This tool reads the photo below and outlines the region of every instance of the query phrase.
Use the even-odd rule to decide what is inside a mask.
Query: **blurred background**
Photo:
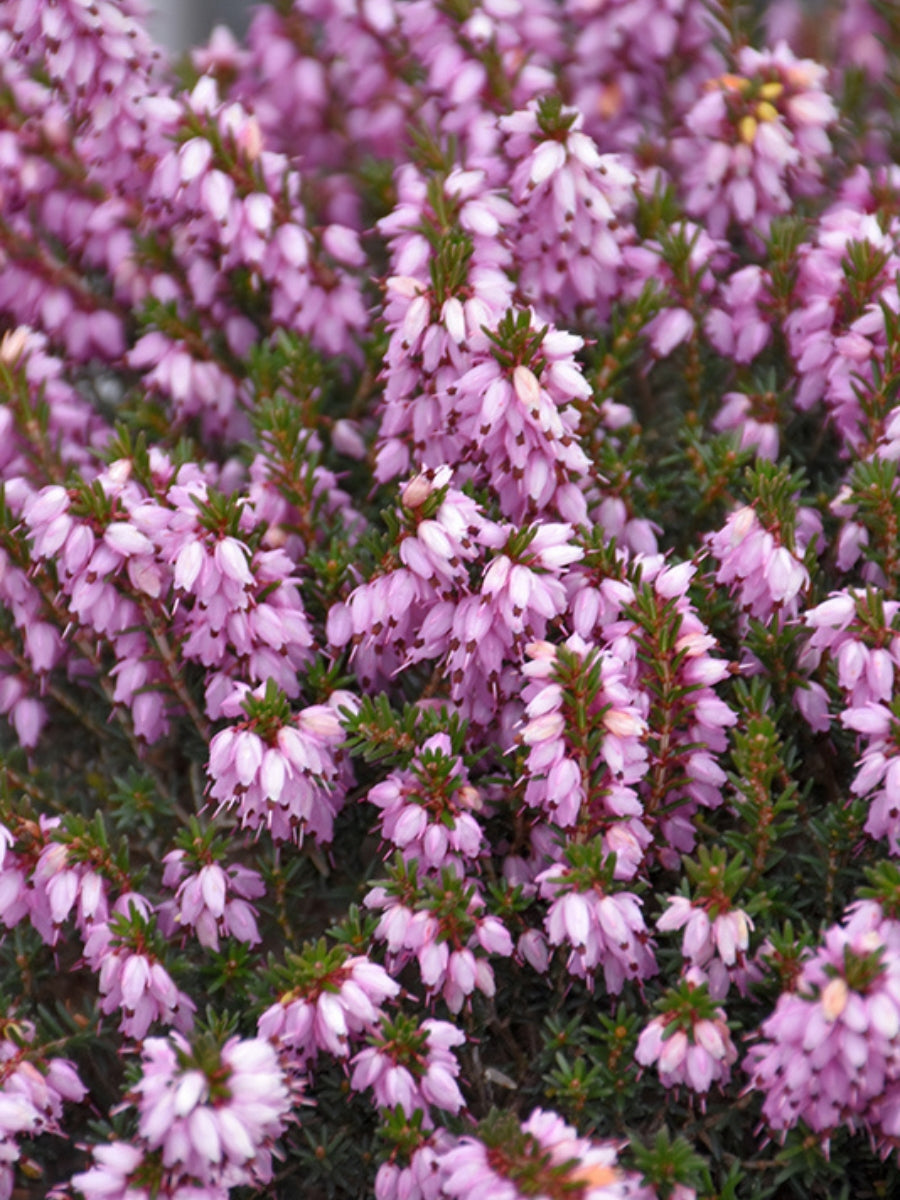
[[[205,42],[216,25],[227,25],[240,40],[246,32],[255,7],[265,0],[147,0],[152,14],[149,26],[155,38],[176,55]],[[796,51],[815,55],[816,47],[815,29],[834,16],[836,0],[748,0],[759,14],[771,9],[767,22],[771,41],[787,36]],[[882,0],[886,5],[893,8],[900,7],[900,0]]]
[[[230,27],[238,37],[242,37],[248,26],[255,0],[150,0],[151,10],[150,28],[155,38],[173,52],[178,53],[205,41],[215,25],[224,24]]]

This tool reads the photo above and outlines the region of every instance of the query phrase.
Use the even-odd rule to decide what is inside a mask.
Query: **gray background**
[[[254,6],[252,0],[151,0],[152,7],[150,28],[155,38],[175,54],[207,41],[211,29],[218,24],[228,25],[241,38],[245,32]]]

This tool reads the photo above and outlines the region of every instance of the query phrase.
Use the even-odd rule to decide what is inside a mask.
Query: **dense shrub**
[[[900,1196],[900,481],[900,22],[894,4],[847,0],[817,14],[784,0],[762,12],[722,0],[285,0],[257,11],[244,46],[222,30],[181,64],[169,64],[144,31],[137,0],[6,0],[0,7],[0,907],[0,1196],[135,1200],[376,1196],[378,1200],[666,1200]]]

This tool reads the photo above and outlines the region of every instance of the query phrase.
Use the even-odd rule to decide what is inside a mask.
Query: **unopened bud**
[[[481,811],[483,808],[483,803],[480,792],[475,788],[470,785],[465,785],[459,789],[456,795],[457,804],[473,811]]]
[[[748,145],[752,145],[755,138],[758,127],[758,121],[754,116],[747,115],[740,120],[738,128],[740,138]]]
[[[826,1020],[833,1022],[842,1014],[846,1006],[848,998],[848,986],[843,978],[837,977],[831,980],[823,990],[821,996],[823,1011]]]
[[[544,640],[538,640],[527,644],[525,648],[527,656],[532,659],[554,659],[556,656],[556,647],[548,641]]]
[[[615,736],[622,737],[638,736],[643,732],[644,722],[637,715],[615,710],[610,710],[603,717],[603,723],[607,730]]]
[[[19,326],[4,334],[0,346],[0,361],[9,366],[15,366],[26,347],[30,331],[27,326]]]
[[[401,494],[402,503],[406,508],[413,509],[420,507],[432,492],[432,484],[428,477],[420,474],[416,476],[406,484]]]
[[[525,406],[530,409],[537,408],[540,402],[540,385],[534,373],[527,366],[519,365],[515,369],[513,375],[514,389],[518,397]]]
[[[237,139],[238,144],[245,154],[248,160],[252,162],[258,158],[262,150],[263,144],[262,132],[258,122],[254,117],[249,117],[244,127],[240,132]]]

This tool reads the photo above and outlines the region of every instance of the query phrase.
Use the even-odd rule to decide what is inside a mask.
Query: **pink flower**
[[[207,1040],[198,1040],[193,1045],[177,1033],[167,1039],[147,1038],[142,1050],[143,1074],[133,1093],[139,1114],[138,1134],[148,1150],[160,1149],[164,1167],[181,1170],[205,1184],[265,1184],[271,1177],[271,1144],[285,1126],[292,1100],[273,1047],[265,1040],[230,1038],[220,1049]]]
[[[771,283],[767,272],[760,266],[750,265],[738,269],[721,288],[719,300],[706,316],[705,329],[716,351],[740,363],[750,363],[769,343],[771,336],[771,323],[766,310]],[[714,424],[717,429],[731,428],[736,425],[730,410],[726,418],[724,408]],[[742,447],[752,444],[753,433],[742,438]],[[765,457],[776,457],[774,452]]]
[[[299,956],[289,956],[286,974],[295,984],[261,1015],[258,1025],[259,1036],[272,1041],[290,1060],[304,1067],[313,1062],[322,1050],[340,1059],[349,1056],[349,1039],[373,1031],[382,1020],[384,1002],[399,995],[400,987],[382,967],[363,956],[349,956],[339,947],[329,951],[320,943]]]
[[[163,885],[169,887],[177,886],[176,897],[165,914],[171,921],[172,929],[180,925],[192,928],[201,944],[215,951],[219,949],[219,936],[232,937],[251,946],[260,942],[256,921],[256,909],[248,901],[263,895],[265,891],[263,880],[255,870],[236,864],[224,868],[217,862],[207,862],[194,874],[189,874],[184,851],[177,848],[164,856]]]
[[[722,530],[708,538],[709,549],[720,564],[716,574],[716,581],[730,585],[737,593],[740,605],[753,617],[766,622],[777,608],[789,615],[795,615],[798,609],[798,597],[809,584],[809,575],[801,556],[806,547],[806,539],[799,531],[794,546],[782,545],[778,535],[766,529],[752,507],[746,506],[731,514]]]
[[[380,1032],[370,1037],[370,1047],[357,1053],[352,1061],[351,1087],[358,1091],[373,1088],[376,1105],[390,1109],[400,1106],[408,1118],[418,1110],[423,1112],[423,1128],[432,1128],[430,1106],[456,1114],[466,1106],[456,1080],[460,1067],[451,1050],[465,1043],[465,1035],[449,1022],[427,1019],[419,1027],[414,1020],[398,1017],[393,1023],[383,1020]]]
[[[570,1192],[583,1200],[624,1200],[628,1196],[640,1197],[639,1177],[617,1166],[617,1148],[612,1142],[597,1142],[581,1137],[554,1112],[536,1108],[522,1124],[510,1113],[494,1115],[481,1124],[475,1134],[464,1136],[438,1157],[443,1196],[476,1200],[521,1200],[530,1195],[551,1195]]]
[[[740,434],[739,445],[742,450],[755,450],[758,457],[775,461],[778,455],[779,439],[778,412],[767,406],[768,397],[727,392],[723,397],[723,405],[712,424],[718,433],[736,431]]]
[[[741,49],[737,56],[737,71],[709,81],[705,93],[684,117],[685,135],[674,142],[674,153],[681,170],[687,212],[706,221],[713,236],[722,236],[732,221],[746,229],[766,233],[773,216],[790,211],[792,196],[817,194],[822,188],[823,165],[832,150],[827,131],[837,118],[837,110],[825,90],[827,69],[809,60],[798,60],[784,42],[769,50]]]
[[[660,1001],[661,1014],[650,1021],[641,1034],[635,1056],[637,1062],[643,1066],[656,1065],[662,1084],[668,1088],[684,1085],[704,1097],[712,1084],[726,1082],[737,1056],[726,1021],[725,1012],[710,1000],[705,985],[696,985],[686,980]]]
[[[876,903],[866,902],[850,907],[842,924],[827,929],[823,944],[804,964],[795,989],[780,996],[773,1014],[761,1024],[761,1041],[751,1049],[743,1064],[751,1079],[750,1087],[763,1093],[763,1114],[772,1130],[784,1131],[802,1121],[816,1132],[829,1132],[844,1124],[854,1129],[861,1121],[880,1125],[886,1113],[882,1100],[900,1076],[900,930],[896,921],[884,918]]]
[[[597,846],[587,845],[569,845],[566,862],[543,870],[536,878],[540,896],[551,901],[545,920],[545,930],[552,945],[568,944],[571,948],[567,964],[568,970],[577,976],[591,978],[598,967],[602,967],[607,989],[614,994],[621,990],[626,979],[645,979],[656,973],[656,966],[650,938],[644,923],[640,899],[633,893],[610,889],[611,873],[607,867],[597,868]]]

